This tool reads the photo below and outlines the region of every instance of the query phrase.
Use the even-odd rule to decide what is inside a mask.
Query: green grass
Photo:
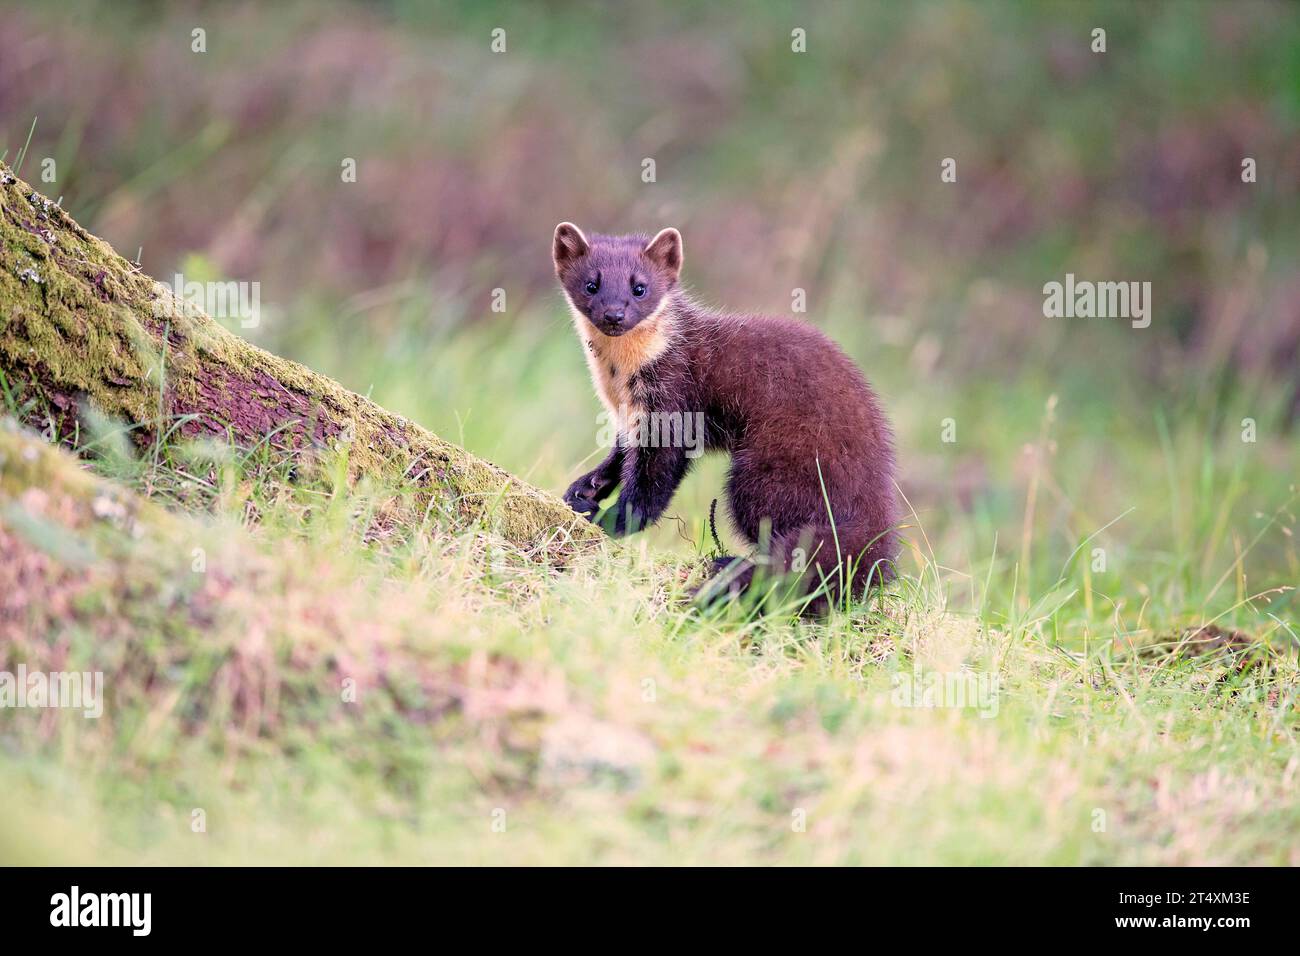
[[[1258,444],[1240,442],[1236,407],[1215,411],[1193,395],[1126,420],[1122,389],[1106,408],[1078,403],[1075,383],[1060,380],[1050,413],[1032,382],[975,393],[959,404],[889,377],[899,364],[876,355],[899,423],[903,462],[926,461],[941,481],[961,453],[985,454],[989,478],[966,509],[919,483],[929,506],[911,517],[903,578],[876,602],[816,623],[735,606],[706,616],[686,600],[708,537],[703,527],[721,463],[694,476],[674,507],[683,520],[558,569],[537,566],[478,528],[392,529],[379,518],[396,488],[345,488],[339,460],[298,461],[294,477],[266,454],[170,444],[133,454],[104,422],[82,436],[96,470],[179,512],[176,525],[112,546],[73,526],[65,535],[106,569],[123,554],[129,570],[95,579],[44,637],[18,646],[35,660],[66,639],[79,666],[108,672],[112,707],[98,723],[65,717],[51,725],[7,712],[3,846],[17,859],[211,862],[1004,863],[1293,863],[1300,813],[1291,797],[1297,766],[1294,486],[1296,447],[1263,416]],[[545,312],[509,328],[477,328],[415,352],[376,339],[351,354],[351,386],[374,376],[376,397],[557,490],[592,443],[595,413],[571,331]],[[967,707],[905,707],[901,689],[916,669],[998,683],[996,694]],[[1250,667],[1236,653],[1190,655],[1184,629],[1210,622],[1251,636]],[[957,407],[957,448],[939,442],[938,412]],[[53,561],[60,548],[12,523],[7,530]],[[340,681],[353,673],[362,685],[360,707],[340,701]],[[193,809],[206,811],[206,833],[190,831]],[[205,548],[205,573],[191,570],[193,547]],[[1106,570],[1092,570],[1095,546],[1106,548]],[[426,359],[420,393],[406,386]]]

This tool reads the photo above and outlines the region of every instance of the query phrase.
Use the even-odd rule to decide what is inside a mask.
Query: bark
[[[0,371],[8,400],[34,398],[41,417],[67,434],[88,402],[109,416],[135,424],[146,442],[172,427],[185,437],[212,437],[251,447],[264,439],[280,454],[296,454],[327,446],[347,450],[351,477],[410,478],[465,526],[480,522],[521,546],[564,550],[600,539],[600,534],[557,499],[309,369],[251,345],[143,273],[0,163]]]

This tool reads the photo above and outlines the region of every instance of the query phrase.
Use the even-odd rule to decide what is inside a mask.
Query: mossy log
[[[309,369],[251,345],[138,269],[0,163],[0,367],[10,391],[34,396],[54,429],[65,434],[75,426],[80,411],[88,402],[107,415],[133,424],[138,441],[154,441],[160,430],[173,429],[186,437],[210,437],[250,447],[264,440],[280,453],[296,454],[322,447],[345,447],[352,477],[410,478],[467,523],[481,522],[522,547],[561,547],[599,540],[600,534],[557,499]]]

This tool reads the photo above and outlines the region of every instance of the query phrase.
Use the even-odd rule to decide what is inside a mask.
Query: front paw
[[[648,522],[641,510],[620,501],[591,519],[612,537],[619,538],[639,532],[647,526]]]
[[[563,499],[574,511],[591,521],[599,510],[599,490],[592,475],[584,475],[575,481],[564,494]]]
[[[580,498],[576,498],[570,499],[566,497],[566,502],[573,511],[584,518],[589,521],[595,521],[600,508],[599,503],[588,499]]]

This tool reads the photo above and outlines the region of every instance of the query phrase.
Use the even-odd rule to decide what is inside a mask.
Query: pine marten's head
[[[593,234],[589,239],[573,223],[561,222],[554,232],[553,255],[557,275],[573,307],[587,319],[595,330],[605,336],[620,336],[657,313],[669,294],[676,289],[683,260],[681,235],[675,228],[665,228],[650,240],[644,235],[605,236]]]

